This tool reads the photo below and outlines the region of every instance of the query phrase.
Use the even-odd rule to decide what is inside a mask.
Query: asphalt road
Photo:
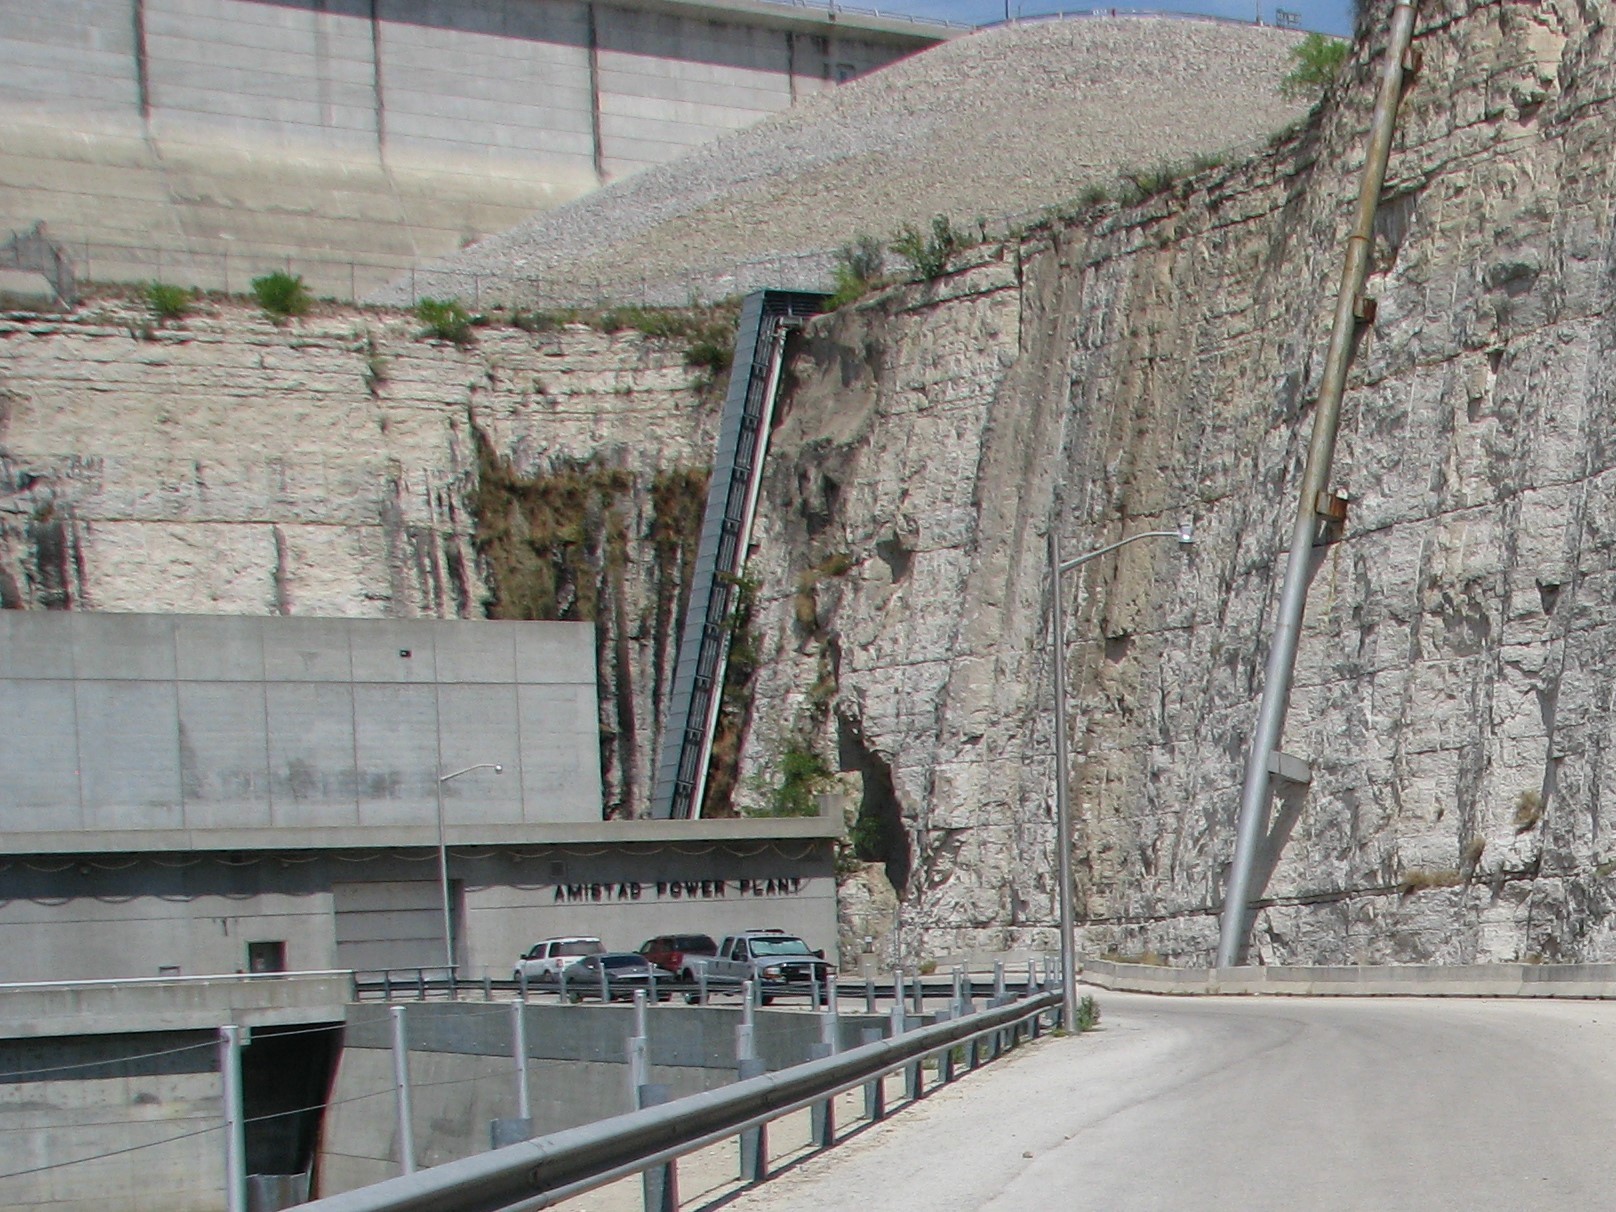
[[[1501,1209],[1518,1212],[1616,1207],[1616,1006],[1607,1003],[1393,999],[1173,999],[1100,992],[1102,1029],[1090,1035],[1039,1042],[756,1188],[723,1202],[729,1212],[824,1212],[838,1209],[1013,1210],[1065,1208],[1099,1211],[1363,1212]]]

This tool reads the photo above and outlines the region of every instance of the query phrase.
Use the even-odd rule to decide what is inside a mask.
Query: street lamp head
[[[1193,522],[1187,521],[1179,525],[1177,533],[1178,542],[1183,546],[1193,545],[1195,541]]]

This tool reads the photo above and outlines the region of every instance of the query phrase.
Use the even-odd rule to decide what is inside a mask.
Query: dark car
[[[677,934],[654,937],[642,944],[638,953],[659,968],[684,980],[696,980],[695,969],[700,966],[687,963],[687,957],[709,957],[717,955],[717,944],[713,938],[704,934]]]
[[[656,968],[640,954],[610,952],[587,956],[565,968],[562,974],[562,986],[567,1000],[575,1003],[587,998],[600,998],[602,994],[602,973],[604,973],[607,996],[612,1000],[632,1000],[636,990],[652,990],[655,984]],[[671,996],[671,990],[656,989],[656,1001],[667,1001]]]

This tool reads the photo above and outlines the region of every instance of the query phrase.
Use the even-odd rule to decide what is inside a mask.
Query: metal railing
[[[835,1123],[829,1100],[858,1086],[877,1087],[888,1074],[904,1069],[911,1100],[925,1096],[925,1064],[935,1057],[938,1085],[956,1077],[955,1050],[964,1048],[973,1067],[1042,1032],[1046,1019],[1061,1003],[1058,991],[1038,991],[1023,999],[912,1030],[895,1011],[892,1036],[770,1074],[747,1078],[726,1087],[641,1108],[637,1111],[405,1175],[305,1205],[314,1212],[497,1212],[502,1209],[543,1207],[625,1177],[675,1163],[680,1156],[752,1130],[791,1112],[816,1107],[815,1143],[823,1148],[835,1143]],[[759,1181],[768,1175],[761,1134],[743,1146],[749,1177]],[[883,1096],[867,1092],[866,1105],[873,1120],[885,1115]]]
[[[356,1003],[503,1000],[575,1002],[587,1000],[631,1000],[634,990],[645,989],[657,1001],[682,998],[692,1004],[707,1004],[716,997],[732,999],[741,995],[743,984],[733,978],[705,977],[688,981],[659,971],[651,982],[610,980],[604,999],[597,982],[569,980],[532,981],[516,978],[464,977],[439,966],[353,971],[353,999]],[[908,973],[825,982],[760,982],[752,987],[759,1004],[800,1000],[811,1006],[824,1006],[832,997],[838,1005],[861,1004],[866,1013],[878,1013],[881,1002],[911,1004],[919,1014],[929,1000],[1022,997],[1057,980],[1054,963],[1046,958],[1041,976],[1036,961],[1029,961],[1025,971],[1010,971],[1003,962],[995,964],[991,974],[970,974],[962,966],[927,977]]]

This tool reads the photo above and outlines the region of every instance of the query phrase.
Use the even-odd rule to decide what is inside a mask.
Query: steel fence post
[[[413,1126],[408,1063],[408,1049],[405,1013],[406,1006],[398,1005],[391,1008],[392,1026],[392,1044],[400,1167],[403,1174],[413,1174],[416,1169],[413,1135]]]
[[[678,1212],[679,1203],[676,1160],[669,1161],[649,1167],[642,1174],[643,1207],[646,1212]],[[671,1092],[666,1084],[644,1084],[637,1090],[637,1105],[642,1108],[663,1104],[670,1100]]]
[[[219,1027],[219,1052],[222,1083],[222,1098],[225,1116],[225,1167],[227,1212],[247,1212],[245,1140],[241,1059],[243,1029],[235,1024]]]
[[[885,1116],[884,1083],[884,1075],[878,1074],[875,1078],[864,1085],[864,1102],[865,1118],[872,1123],[881,1121]],[[879,1027],[864,1027],[861,1031],[861,1043],[866,1044],[879,1042],[883,1036]]]
[[[518,1089],[518,1118],[531,1121],[531,1110],[528,1077],[528,1054],[526,1034],[526,1001],[512,1002],[513,1049],[515,1054]]]

